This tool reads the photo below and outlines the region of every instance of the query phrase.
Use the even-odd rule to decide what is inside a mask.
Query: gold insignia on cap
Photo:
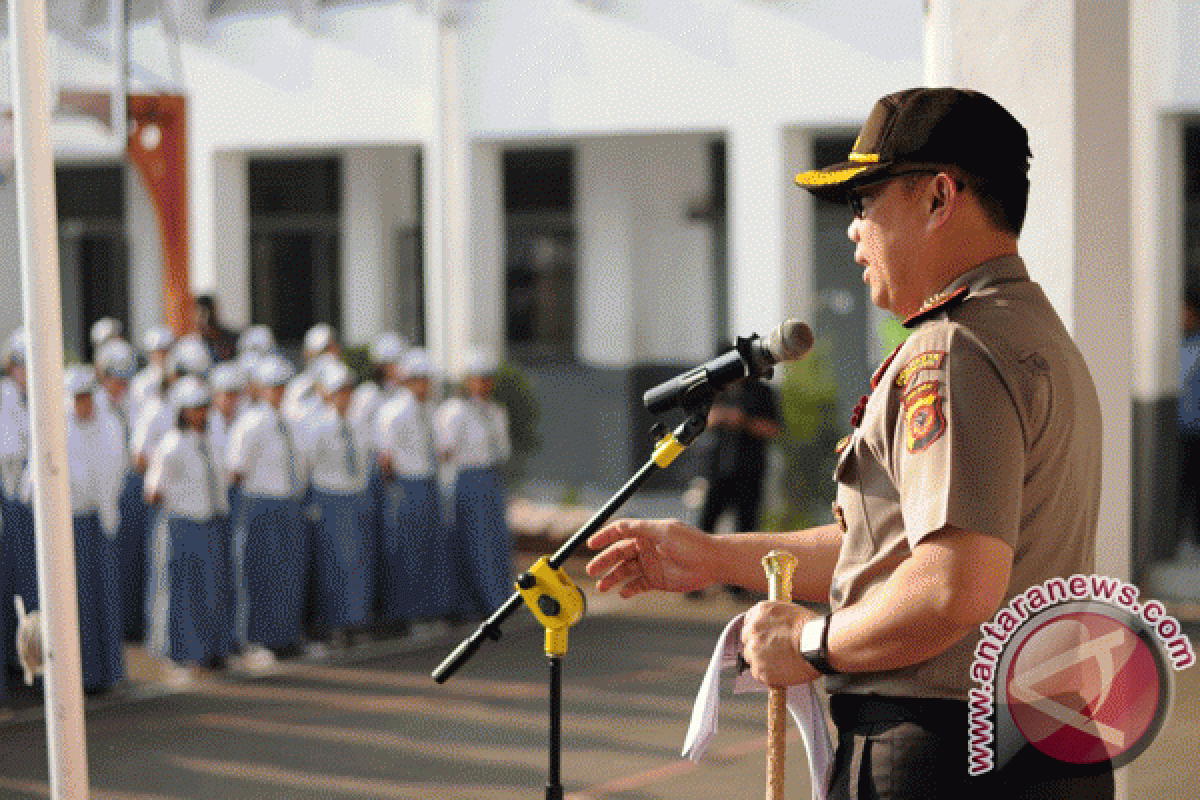
[[[814,186],[818,187],[828,185],[839,184],[849,180],[870,167],[865,166],[860,167],[849,167],[844,169],[827,172],[819,170],[812,170],[796,175],[795,182],[803,186]]]

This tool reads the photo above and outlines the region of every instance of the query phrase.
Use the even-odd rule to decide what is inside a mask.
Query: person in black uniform
[[[732,386],[717,397],[708,416],[708,428],[714,434],[705,469],[707,489],[698,527],[707,532],[714,532],[719,519],[725,511],[732,508],[737,514],[737,530],[745,531],[758,529],[763,483],[767,466],[768,444],[781,432],[781,414],[775,392],[768,384],[756,379],[747,379]]]

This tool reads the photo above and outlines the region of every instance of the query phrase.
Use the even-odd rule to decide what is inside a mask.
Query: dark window
[[[573,154],[569,149],[509,151],[504,155],[504,183],[506,218],[506,330],[510,353],[525,359],[570,357],[574,354],[575,319],[576,231],[573,215]]]
[[[1186,126],[1184,134],[1185,192],[1185,223],[1184,240],[1185,280],[1187,285],[1200,290],[1200,122],[1192,122]]]
[[[121,321],[129,339],[129,260],[124,225],[124,169],[118,165],[108,166],[77,166],[56,168],[56,199],[59,227],[59,250],[64,347],[67,357],[72,360],[89,361],[94,357],[90,340],[90,330],[93,323],[104,317],[113,317]]]
[[[395,261],[397,285],[397,309],[398,319],[397,330],[416,346],[427,346],[425,325],[426,315],[424,233],[422,222],[424,218],[424,156],[419,150],[415,155],[415,171],[416,225],[402,227],[396,231],[395,244]]]
[[[828,363],[834,372],[833,379],[839,390],[839,419],[847,419],[869,379],[871,369],[868,363],[869,297],[861,279],[861,268],[854,262],[854,247],[845,234],[852,215],[846,205],[816,201],[814,211],[815,234],[814,279],[817,300],[815,326],[830,349]],[[815,137],[813,143],[813,164],[821,166],[845,161],[854,143],[854,134],[828,134]]]
[[[254,159],[248,163],[248,190],[250,205],[252,291],[251,308],[253,323],[270,326],[280,344],[292,350],[299,346],[307,329],[321,321],[341,330],[340,242],[340,161],[336,158]]]

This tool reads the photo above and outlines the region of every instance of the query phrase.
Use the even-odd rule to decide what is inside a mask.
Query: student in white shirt
[[[117,564],[123,636],[126,641],[141,642],[143,631],[145,572],[145,544],[149,526],[149,514],[144,497],[143,476],[130,459],[126,469],[119,502],[120,519],[114,544]],[[136,376],[136,355],[130,345],[122,339],[111,339],[99,349],[96,359],[96,378],[100,385],[94,394],[97,413],[112,414],[121,427],[124,443],[127,448],[131,447],[134,419],[131,415],[131,385]]]
[[[350,423],[347,414],[354,386],[353,376],[346,364],[335,362],[325,366],[318,378],[318,386],[325,403],[325,409],[311,418],[311,427],[306,436],[306,458],[311,471],[310,509],[313,520],[314,620],[316,629],[326,633],[326,638],[335,643],[345,643],[346,633],[367,624],[374,600],[376,535],[373,504],[368,485],[370,448]]]
[[[94,353],[98,352],[100,348],[110,341],[123,336],[124,329],[122,321],[112,317],[105,317],[94,322],[90,329],[90,339]]]
[[[261,358],[254,379],[262,401],[242,414],[230,432],[226,462],[233,482],[241,490],[234,525],[234,558],[237,599],[236,631],[239,644],[247,651],[246,665],[254,668],[269,666],[275,655],[299,648],[304,642],[304,614],[309,560],[309,527],[302,517],[301,504],[307,492],[308,477],[296,429],[281,411],[284,388],[295,373],[290,363],[277,353]]]
[[[225,464],[229,436],[238,418],[248,407],[246,389],[246,376],[239,363],[230,361],[217,365],[213,370],[210,377],[210,388],[212,392],[212,400],[209,412],[208,433],[214,454],[221,462]]]
[[[386,487],[380,552],[381,568],[381,611],[387,620],[427,622],[458,612],[459,588],[451,560],[450,543],[440,509],[438,477],[439,462],[433,429],[433,368],[425,350],[414,348],[404,360],[405,390],[380,409],[377,428],[379,469]]]
[[[114,541],[118,523],[118,502],[127,462],[127,456],[121,428],[114,415],[98,413],[93,397],[96,376],[90,367],[76,365],[65,369],[66,399],[66,455],[74,536],[83,686],[90,693],[107,690],[124,678],[122,619]]]
[[[198,337],[189,334],[174,341],[163,362],[158,390],[148,393],[140,407],[139,416],[133,420],[130,448],[132,468],[144,476],[154,451],[162,439],[176,426],[178,411],[172,405],[172,390],[175,383],[189,374],[204,380],[211,365],[207,349]],[[129,605],[126,617],[126,636],[132,641],[140,641],[146,630],[146,605],[147,545],[154,522],[155,511],[146,505],[144,487],[141,498],[144,519],[141,536],[132,529],[129,536],[122,539],[120,558],[123,584],[131,597],[140,598],[138,602]]]
[[[435,421],[435,433],[441,457],[455,469],[454,524],[451,541],[460,591],[460,612],[472,616],[486,616],[506,601],[513,591],[513,547],[507,524],[505,491],[498,468],[510,455],[507,411],[490,400],[494,386],[495,360],[481,351],[473,351],[466,360],[461,395],[450,398],[439,408]]]
[[[290,380],[284,394],[282,405],[284,412],[294,421],[302,423],[308,415],[320,409],[322,405],[317,385],[318,376],[326,364],[340,360],[341,346],[334,329],[326,323],[320,323],[310,328],[306,333],[302,345],[303,369]]]
[[[377,425],[380,408],[399,393],[404,391],[401,377],[404,358],[409,346],[407,339],[395,332],[388,331],[379,335],[371,345],[369,353],[371,375],[354,389],[348,413],[349,421],[361,439],[367,443],[369,470],[368,484],[373,503],[376,529],[375,540],[380,543],[385,535],[381,527],[386,511],[387,499],[376,456]],[[376,556],[376,586],[382,585],[383,559]],[[377,617],[382,616],[381,599],[377,593],[375,613]]]
[[[228,545],[230,534],[226,471],[211,449],[207,432],[210,398],[209,388],[196,376],[185,376],[172,388],[172,404],[177,414],[176,426],[158,444],[146,475],[145,488],[148,502],[159,509],[151,543],[151,598],[146,647],[153,654],[170,660],[173,666],[168,677],[175,683],[191,681],[195,668],[219,667],[233,650],[231,594],[232,571]]]
[[[359,384],[354,390],[347,415],[352,425],[359,429],[360,436],[369,442],[372,461],[374,461],[374,433],[379,409],[403,388],[402,374],[405,356],[409,348],[407,341],[397,333],[384,332],[370,346],[370,362],[371,376]]]
[[[143,353],[147,361],[146,366],[134,376],[130,384],[129,391],[129,407],[131,424],[141,416],[142,408],[153,395],[162,400],[165,368],[165,363],[175,340],[174,332],[168,326],[155,326],[147,331],[143,338]]]
[[[274,335],[269,327],[261,324],[248,327],[238,336],[237,349],[239,357],[248,352],[253,352],[260,356],[264,356],[276,350],[276,343]]]
[[[5,664],[19,669],[13,644],[15,617],[13,613],[13,596],[21,596],[28,610],[39,607],[39,591],[37,576],[35,527],[32,507],[27,498],[22,496],[21,485],[30,453],[31,433],[26,390],[26,340],[22,330],[16,330],[6,342],[4,363],[6,374],[0,385],[0,536],[0,575],[5,585],[1,585],[0,633],[3,637],[2,650]]]

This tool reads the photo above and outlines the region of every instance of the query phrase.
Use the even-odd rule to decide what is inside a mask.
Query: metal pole
[[[444,204],[445,189],[444,140],[444,85],[443,42],[445,37],[443,0],[432,0],[431,7],[433,27],[431,98],[431,127],[422,158],[424,205],[423,215],[424,241],[424,279],[426,283],[426,344],[438,368],[445,374],[452,373],[451,352],[447,336],[447,284],[449,280],[445,252],[445,227]]]
[[[63,355],[54,167],[46,89],[46,10],[44,0],[9,2],[9,24],[12,64],[16,179],[24,313],[28,342],[28,378],[32,435],[31,467],[35,474],[34,495],[40,596],[46,652],[45,701],[51,793],[54,798],[87,798],[88,786],[73,531],[69,503],[63,388]]]
[[[128,37],[127,0],[109,0],[109,15],[114,67],[114,82],[110,106],[110,126],[119,151],[123,158],[127,148],[127,101],[129,86],[128,63]]]

